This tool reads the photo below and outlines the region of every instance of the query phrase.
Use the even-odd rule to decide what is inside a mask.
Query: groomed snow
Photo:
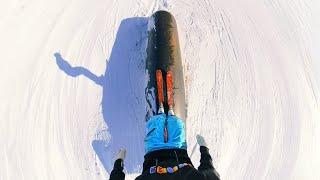
[[[0,180],[108,179],[116,151],[121,147],[127,147],[128,153],[125,163],[128,179],[133,179],[140,173],[144,154],[143,148],[145,101],[144,87],[145,83],[144,63],[148,24],[148,17],[154,12],[161,9],[169,11],[175,16],[179,30],[180,43],[184,66],[188,105],[187,131],[188,151],[195,165],[199,166],[199,154],[195,136],[199,133],[206,137],[217,170],[224,180],[247,179],[263,179],[268,180],[299,179],[320,180],[320,62],[320,3],[316,0],[255,0],[185,0],[181,1],[167,0],[137,0],[99,1],[31,0],[27,1],[9,0],[0,0],[0,15],[0,163]]]

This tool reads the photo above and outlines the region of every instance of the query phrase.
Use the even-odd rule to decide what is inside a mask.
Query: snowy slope
[[[296,0],[288,1],[268,0],[262,1],[238,0],[188,0],[184,1],[162,0],[93,1],[31,0],[27,1],[1,0],[0,13],[0,85],[0,179],[8,180],[25,179],[108,179],[113,159],[118,148],[125,147],[129,150],[125,164],[128,179],[134,179],[140,172],[143,159],[144,114],[145,110],[144,87],[144,66],[148,16],[160,9],[168,10],[175,16],[178,24],[181,49],[184,65],[188,103],[187,135],[190,155],[195,165],[199,165],[199,154],[195,139],[197,133],[203,134],[207,140],[214,159],[214,164],[223,179],[320,179],[320,173],[317,168],[320,164],[320,55],[319,51],[320,45],[320,3],[315,0]]]

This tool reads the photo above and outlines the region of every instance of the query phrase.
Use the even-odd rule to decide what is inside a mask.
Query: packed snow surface
[[[206,139],[213,157],[214,165],[224,180],[247,179],[263,179],[268,180],[299,179],[320,180],[320,20],[320,2],[316,0],[164,0],[98,0],[94,1],[82,0],[73,1],[59,0],[1,0],[0,11],[0,159],[0,180],[63,180],[108,179],[116,153],[121,146],[128,150],[125,166],[128,179],[134,179],[141,171],[144,153],[143,146],[145,115],[145,66],[147,31],[153,25],[148,22],[148,17],[158,10],[167,10],[175,16],[178,25],[188,104],[187,131],[188,151],[195,166],[199,165],[199,153],[195,135],[202,134]]]

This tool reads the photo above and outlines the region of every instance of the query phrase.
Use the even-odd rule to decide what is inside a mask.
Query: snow
[[[264,1],[238,0],[192,0],[178,1],[168,0],[92,1],[32,0],[26,1],[2,0],[0,8],[0,47],[1,51],[0,68],[0,165],[0,179],[8,180],[23,179],[108,179],[116,151],[121,147],[126,147],[128,152],[125,164],[128,179],[134,179],[141,171],[144,152],[143,146],[145,108],[145,97],[144,86],[146,82],[144,67],[147,29],[152,27],[147,18],[154,12],[161,9],[170,11],[175,17],[177,21],[185,73],[188,105],[187,134],[189,154],[195,165],[199,165],[199,154],[195,136],[200,133],[205,136],[213,157],[214,164],[222,179],[320,179],[320,146],[319,142],[320,132],[320,21],[320,2],[313,0],[300,0],[284,1],[270,0]]]

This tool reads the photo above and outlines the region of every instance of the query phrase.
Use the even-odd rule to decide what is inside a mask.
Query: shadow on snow
[[[127,157],[125,163],[126,172],[132,173],[140,171],[143,161],[144,150],[143,145],[145,115],[146,111],[145,104],[145,65],[147,34],[147,18],[141,17],[127,18],[121,22],[111,54],[106,66],[105,74],[101,76],[97,76],[84,67],[73,67],[58,53],[54,54],[58,67],[68,75],[74,77],[82,75],[91,80],[103,88],[102,107],[103,117],[107,127],[107,131],[111,138],[107,140],[98,138],[92,142],[92,146],[103,165],[106,170],[110,173],[113,167],[114,158],[120,148],[122,147],[127,149]],[[97,138],[98,136],[104,132],[97,132]]]

